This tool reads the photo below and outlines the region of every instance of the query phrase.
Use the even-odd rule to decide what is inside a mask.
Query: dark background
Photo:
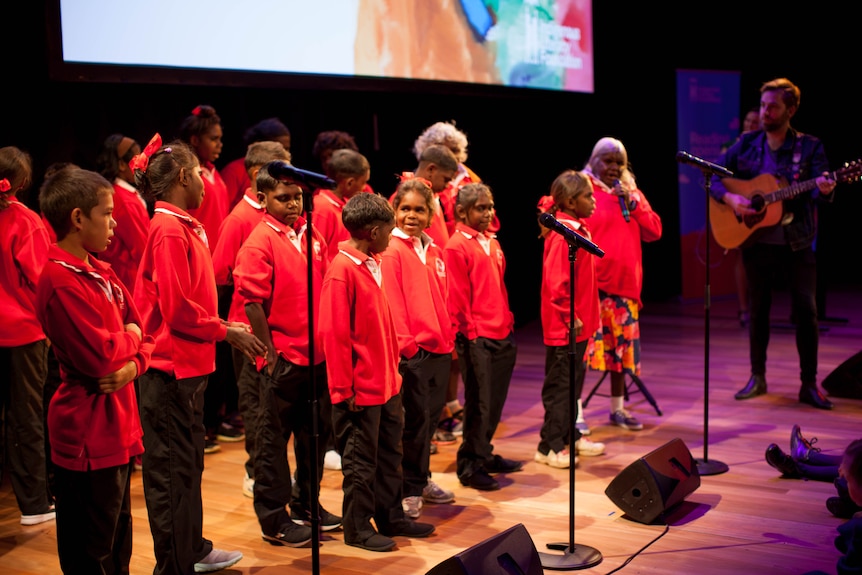
[[[319,172],[310,150],[315,136],[322,130],[339,129],[353,134],[372,167],[371,185],[386,196],[395,188],[396,174],[416,167],[411,145],[422,130],[436,121],[454,120],[469,138],[469,165],[493,190],[502,227],[499,237],[508,259],[507,284],[518,324],[537,319],[542,251],[535,218],[536,202],[563,169],[583,167],[596,140],[608,134],[623,140],[639,184],[664,222],[664,238],[644,247],[645,302],[680,298],[681,288],[676,126],[676,69],[741,71],[742,111],[758,103],[761,83],[785,75],[802,88],[802,100],[792,125],[822,138],[833,169],[862,156],[856,64],[859,55],[857,6],[846,12],[833,3],[806,3],[803,11],[786,3],[744,2],[594,2],[595,94],[584,94],[404,81],[342,80],[284,75],[269,77],[165,72],[147,79],[117,77],[118,82],[60,81],[49,75],[49,18],[52,2],[7,2],[3,9],[3,117],[0,146],[17,145],[34,155],[36,187],[46,167],[54,161],[71,161],[90,169],[103,139],[112,132],[122,132],[145,144],[156,130],[167,140],[174,135],[181,120],[198,104],[213,104],[222,119],[225,145],[218,167],[244,154],[241,137],[245,128],[265,117],[279,116],[291,129],[294,166]],[[828,290],[862,285],[858,248],[859,183],[839,185],[835,203],[821,208],[818,256],[828,314]],[[171,38],[140,38],[129,21],[128,42],[171,42]],[[259,50],[278,50],[279,38],[262,38]],[[34,206],[37,187],[32,188],[26,201]]]

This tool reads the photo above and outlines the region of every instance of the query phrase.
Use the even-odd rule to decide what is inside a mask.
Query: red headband
[[[196,116],[200,116],[201,112],[201,106],[197,106],[191,111],[192,115]]]
[[[133,173],[137,169],[146,174],[149,158],[162,146],[162,141],[160,135],[156,133],[141,153],[133,157],[129,164],[129,165]]]

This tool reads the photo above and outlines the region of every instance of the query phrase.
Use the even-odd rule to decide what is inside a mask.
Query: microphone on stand
[[[692,165],[699,168],[705,173],[714,174],[721,178],[728,177],[733,177],[733,172],[724,167],[695,156],[683,151],[679,151],[676,156],[677,162]]]
[[[558,220],[552,215],[548,213],[542,213],[539,217],[539,222],[547,228],[563,236],[569,242],[580,248],[584,248],[587,252],[600,258],[604,256],[605,252],[595,244],[583,236],[579,234]]]
[[[335,189],[336,185],[335,181],[325,175],[297,168],[284,161],[274,161],[268,164],[269,173],[278,180],[291,182],[303,187],[311,187],[323,189]]]
[[[619,179],[615,179],[614,184],[614,188],[617,193],[619,200],[623,217],[624,217],[626,222],[630,222],[630,212],[627,204],[626,199],[621,187],[621,183]]]

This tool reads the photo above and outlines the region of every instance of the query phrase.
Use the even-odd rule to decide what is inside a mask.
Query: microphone
[[[273,177],[279,180],[291,182],[301,186],[318,188],[323,189],[334,189],[336,186],[336,182],[325,175],[296,168],[284,161],[272,161],[267,165],[267,169]]]
[[[692,165],[698,167],[703,171],[712,173],[722,177],[732,177],[734,173],[724,167],[705,160],[683,151],[679,151],[676,156],[678,162]]]
[[[583,236],[574,231],[562,223],[549,213],[542,213],[539,217],[539,222],[544,226],[562,235],[569,243],[573,243],[578,247],[584,248],[587,252],[600,258],[604,256],[605,252],[595,244]]]
[[[625,197],[624,193],[622,192],[621,183],[619,179],[615,179],[614,183],[614,187],[616,191],[618,196],[622,214],[626,222],[630,222],[630,214],[628,206]]]

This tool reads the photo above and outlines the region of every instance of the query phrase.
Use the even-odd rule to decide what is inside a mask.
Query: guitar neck
[[[816,178],[794,183],[786,187],[782,188],[764,196],[766,203],[772,203],[792,198],[800,194],[811,190],[816,187]],[[828,176],[832,179],[835,179],[835,174],[833,172]]]

